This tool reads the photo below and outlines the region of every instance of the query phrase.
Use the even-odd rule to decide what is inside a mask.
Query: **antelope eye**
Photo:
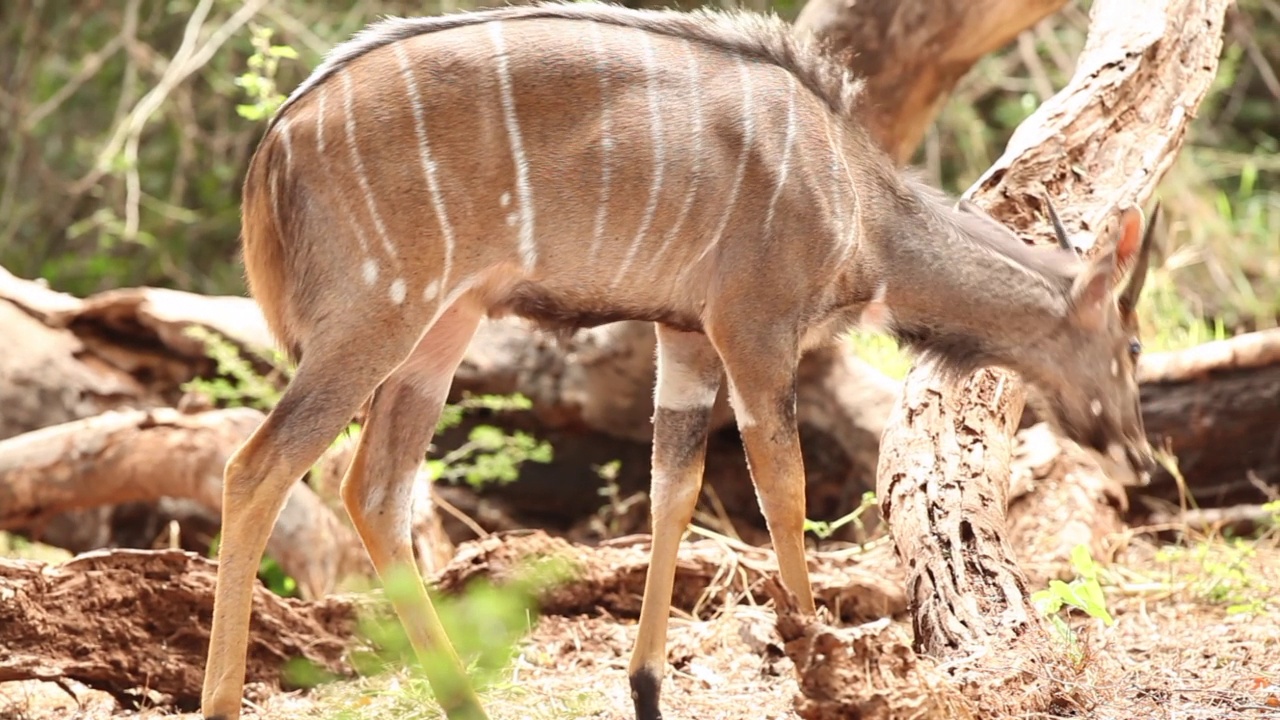
[[[1142,350],[1142,345],[1140,341],[1136,339],[1131,339],[1129,345],[1129,351],[1131,356],[1135,358],[1139,356]]]

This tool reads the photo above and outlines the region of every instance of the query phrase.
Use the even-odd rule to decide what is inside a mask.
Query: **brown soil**
[[[889,556],[878,552],[815,553],[813,564],[829,625],[775,619],[770,555],[726,540],[698,540],[681,553],[682,583],[699,587],[677,597],[663,701],[669,718],[979,718],[949,678],[959,677],[956,667],[938,667],[910,651],[910,624],[894,595],[879,598],[895,615],[891,621],[847,610],[835,588],[856,586],[858,579],[900,577],[899,570],[874,569]],[[1248,557],[1217,541],[1194,546],[1208,554],[1161,558],[1151,547],[1132,542],[1122,562],[1110,567],[1104,585],[1115,625],[1072,615],[1083,649],[1076,663],[1066,659],[1058,669],[1035,668],[1059,689],[1059,707],[1042,717],[1223,719],[1280,717],[1280,604],[1280,550],[1259,544]],[[199,681],[212,586],[209,563],[186,553],[104,552],[55,566],[7,561],[0,565],[0,678],[21,677],[21,668],[36,668],[35,680],[0,682],[0,719],[164,717],[191,719],[189,700]],[[512,700],[495,689],[489,703],[494,718],[581,717],[631,720],[625,667],[635,632],[635,565],[627,559],[645,549],[634,541],[592,551],[533,533],[465,545],[440,580],[446,589],[482,573],[501,579],[531,550],[570,552],[585,571],[577,581],[544,598],[547,615],[536,622],[503,680],[521,694]],[[375,707],[412,682],[405,674],[343,681],[309,692],[279,690],[280,659],[304,653],[330,670],[345,672],[336,636],[351,633],[352,602],[338,598],[319,604],[282,600],[262,591],[257,597],[249,699],[262,718],[328,718],[339,708],[364,708],[348,717],[436,717],[428,699],[413,697],[412,710]],[[1260,613],[1231,613],[1226,603],[1252,600]],[[548,708],[578,696],[586,699],[557,715]],[[874,596],[877,584],[864,581],[861,593]],[[1242,573],[1222,571],[1234,563]]]

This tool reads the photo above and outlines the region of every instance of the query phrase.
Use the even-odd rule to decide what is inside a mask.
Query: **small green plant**
[[[243,356],[239,347],[220,334],[200,326],[192,325],[184,330],[184,334],[204,344],[206,354],[216,362],[216,376],[210,378],[196,377],[182,386],[183,391],[200,393],[216,404],[231,407],[247,406],[267,411],[279,401],[280,392],[271,380],[257,372],[251,362]]]
[[[1051,580],[1048,588],[1033,593],[1031,599],[1038,611],[1049,620],[1058,639],[1067,646],[1072,657],[1078,664],[1083,658],[1083,652],[1073,631],[1059,613],[1064,607],[1081,610],[1091,617],[1101,619],[1108,627],[1115,622],[1108,610],[1098,576],[1098,569],[1086,545],[1078,545],[1071,551],[1071,564],[1078,577],[1069,584],[1056,579]]]
[[[877,500],[875,491],[866,491],[863,495],[859,506],[849,513],[833,521],[817,521],[806,518],[804,522],[804,532],[811,532],[820,539],[825,539],[830,537],[841,528],[851,523],[855,524],[860,530],[865,530],[861,518],[869,508],[876,506]]]
[[[526,462],[546,463],[552,461],[553,453],[550,444],[521,431],[507,433],[496,427],[488,425],[477,425],[469,433],[467,442],[438,459],[427,460],[424,465],[432,481],[442,480],[452,482],[461,480],[478,489],[490,483],[506,484],[517,479],[520,466]],[[524,395],[514,394],[509,396],[489,395],[471,396],[456,404],[446,406],[437,427],[437,432],[456,427],[468,411],[506,412],[531,408],[531,403]]]
[[[1261,613],[1272,607],[1274,601],[1267,599],[1276,597],[1276,590],[1253,569],[1258,549],[1252,540],[1237,537],[1225,538],[1219,542],[1199,542],[1189,547],[1167,545],[1156,552],[1156,561],[1163,563],[1187,562],[1194,567],[1188,575],[1188,590],[1199,599],[1212,605],[1225,605],[1228,615]]]
[[[270,27],[252,26],[251,42],[255,52],[247,59],[248,71],[235,78],[235,84],[243,89],[252,101],[248,104],[236,104],[237,113],[248,120],[257,121],[270,117],[283,102],[286,97],[277,89],[276,78],[281,59],[298,59],[298,53],[290,45],[275,45],[270,42],[274,31]]]

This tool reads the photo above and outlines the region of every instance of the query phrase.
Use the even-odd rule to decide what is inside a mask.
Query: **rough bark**
[[[84,554],[59,565],[0,559],[0,681],[72,679],[111,694],[126,707],[169,702],[193,712],[198,704],[212,613],[216,568],[212,561],[184,551],[115,551]],[[356,609],[349,600],[335,598],[313,603],[282,598],[255,586],[247,669],[247,682],[289,687],[285,663],[299,657],[332,674],[351,675],[345,656],[356,628]]]
[[[1009,490],[1012,436],[1024,407],[1025,391],[1017,377],[1003,371],[980,370],[957,390],[948,390],[927,366],[917,365],[909,374],[882,441],[877,490],[900,557],[906,562],[916,650],[947,659],[983,652],[983,657],[954,671],[986,713],[1000,709],[1000,685],[1020,686],[1023,708],[1044,707],[1051,691],[1045,675],[1031,669],[1055,660],[1031,602],[1026,578],[1008,541],[1005,508]],[[1028,238],[1049,239],[1047,224],[1038,217],[1043,194],[1058,198],[1068,229],[1093,235],[1104,230],[1122,204],[1145,202],[1179,150],[1192,114],[1213,79],[1222,42],[1222,24],[1228,0],[1100,0],[1093,5],[1089,37],[1072,80],[1017,129],[1004,155],[965,195]],[[1103,514],[1095,529],[1119,528],[1119,513],[1107,503],[1109,484],[1104,478],[1095,489],[1070,495],[1063,515]]]
[[[808,0],[795,23],[800,31],[813,33],[835,53],[842,55],[853,73],[865,79],[868,94],[877,100],[869,115],[870,131],[900,164],[908,161],[956,84],[980,58],[1010,43],[1018,34],[1064,6],[1067,0],[841,0]]]

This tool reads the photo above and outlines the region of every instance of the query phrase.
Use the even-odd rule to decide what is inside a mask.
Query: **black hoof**
[[[630,676],[631,693],[636,713],[636,720],[662,720],[659,702],[660,678],[651,671],[646,669],[641,669]]]

